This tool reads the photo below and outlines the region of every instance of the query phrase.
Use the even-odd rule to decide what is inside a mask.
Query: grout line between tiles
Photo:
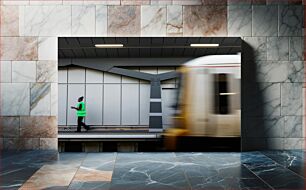
[[[81,166],[86,158],[87,158],[88,154],[87,152],[85,157],[84,155],[84,157],[77,169],[69,184],[67,188],[67,190],[68,190],[72,182],[73,182],[76,175]]]
[[[115,168],[117,161],[118,156],[118,152],[114,152],[115,154],[115,158],[113,167],[111,180],[110,183],[109,189],[111,189],[113,181],[113,176]]]
[[[260,180],[270,188],[274,190],[276,188],[274,188],[264,180],[255,173],[244,164],[242,162],[241,165],[242,166],[244,167],[249,171]]]

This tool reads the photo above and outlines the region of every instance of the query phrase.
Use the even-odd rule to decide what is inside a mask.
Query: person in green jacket
[[[83,126],[87,131],[91,128],[83,122],[83,120],[86,115],[86,109],[85,104],[83,100],[84,100],[84,97],[83,96],[78,98],[78,102],[76,107],[71,106],[72,109],[76,109],[77,111],[76,110],[77,117],[77,121],[78,125],[77,126],[77,131],[75,132],[81,132],[81,126]]]

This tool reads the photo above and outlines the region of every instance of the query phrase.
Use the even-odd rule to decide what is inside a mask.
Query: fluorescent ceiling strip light
[[[191,47],[217,47],[220,45],[218,44],[190,44]]]
[[[220,93],[220,95],[236,95],[238,93]]]
[[[123,44],[95,44],[95,47],[98,48],[119,48],[123,47]]]

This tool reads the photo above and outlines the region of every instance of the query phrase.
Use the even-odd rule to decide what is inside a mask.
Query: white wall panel
[[[102,125],[102,111],[103,91],[103,85],[101,84],[87,84],[86,87],[86,107],[87,111],[86,124],[91,125]]]
[[[90,125],[149,125],[150,90],[150,84],[146,81],[141,81],[139,85],[139,80],[109,73],[97,71],[92,69],[86,69],[75,67],[71,67],[67,69],[59,69],[59,83],[68,83],[68,87],[63,86],[59,86],[59,112],[59,124],[62,125],[77,125],[75,110],[71,110],[69,106],[75,106],[77,102],[78,97],[86,95],[85,99],[88,114],[85,119],[86,123]],[[164,89],[162,94],[163,98],[163,120],[165,125],[170,124],[166,115],[171,114],[167,106],[172,105],[174,100],[171,94],[174,90],[170,89]],[[133,70],[152,74],[163,73],[176,70],[172,67],[144,67],[142,68],[130,68]],[[162,82],[162,88],[175,88],[175,80],[170,80]],[[68,89],[68,94],[66,94]]]
[[[121,109],[120,111],[121,105],[121,85],[119,84],[104,84],[104,95],[103,114],[103,125],[120,125],[120,115]]]
[[[139,83],[139,79],[134,79],[136,78],[122,76],[122,83],[133,83],[138,84]],[[132,68],[134,69],[130,69],[130,70],[139,72],[139,68]]]
[[[133,83],[134,84],[138,84],[139,83],[139,79],[137,79],[130,77],[124,77],[123,75],[122,79],[122,83],[129,84]]]
[[[140,125],[149,125],[149,115],[150,97],[150,84],[140,84]]]
[[[85,69],[76,67],[70,67],[68,70],[68,83],[85,83]]]
[[[175,88],[175,83],[162,83],[161,86],[161,88]]]
[[[103,72],[91,69],[86,69],[86,83],[103,83]]]
[[[137,84],[122,84],[122,125],[139,125],[139,85]]]
[[[121,83],[121,75],[119,75],[108,73],[105,72],[104,75],[104,83]]]
[[[65,84],[58,84],[58,124],[61,125],[66,125],[67,107],[67,85]]]
[[[77,125],[77,123],[76,110],[70,108],[71,106],[75,106],[77,105],[77,101],[80,96],[84,96],[85,94],[85,85],[83,84],[69,84],[68,87],[68,103],[67,107],[68,111],[67,122],[68,125]]]
[[[67,69],[59,69],[58,72],[58,82],[61,83],[67,83]]]

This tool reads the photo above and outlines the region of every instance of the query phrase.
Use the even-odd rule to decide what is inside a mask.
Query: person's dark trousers
[[[90,128],[83,122],[82,122],[84,117],[78,117],[78,121],[77,130],[79,132],[81,132],[81,126],[82,126],[86,129]]]

